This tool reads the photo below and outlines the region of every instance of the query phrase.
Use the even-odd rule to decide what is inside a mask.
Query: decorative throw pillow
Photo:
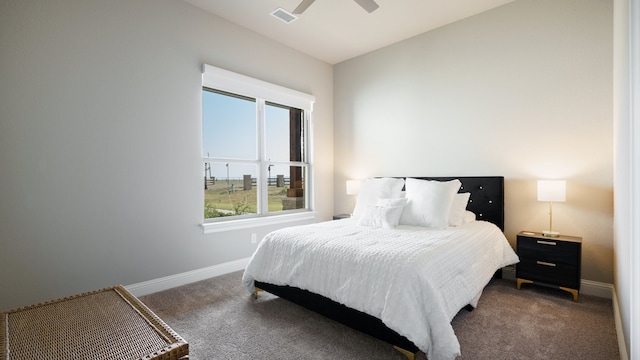
[[[387,229],[397,227],[403,208],[402,206],[368,206],[358,220],[357,224],[363,226],[368,226],[376,228],[385,228]]]
[[[466,210],[464,213],[462,223],[465,224],[475,221],[476,221],[476,216],[473,212]]]
[[[463,217],[470,197],[470,193],[457,193],[454,197],[451,208],[449,213],[449,217],[448,222],[449,226],[458,226],[462,225],[463,221]]]
[[[402,194],[402,189],[404,186],[404,179],[390,178],[375,178],[371,179],[368,179],[362,182],[353,212],[353,217],[357,219],[364,213],[368,206],[375,206],[379,199],[401,198]]]
[[[448,225],[449,214],[453,200],[461,185],[460,180],[443,181],[421,180],[419,179],[407,178],[405,189],[407,201],[400,219],[400,224],[429,227],[438,228],[446,228]]]

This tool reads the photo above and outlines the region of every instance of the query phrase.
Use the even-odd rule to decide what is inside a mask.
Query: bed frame
[[[320,295],[301,289],[288,286],[281,286],[255,281],[256,297],[259,291],[263,290],[295,303],[345,325],[392,344],[394,348],[411,360],[415,359],[415,355],[419,350],[416,345],[403,336],[388,328],[380,319],[353,309]],[[466,177],[414,177],[419,179],[445,181],[459,179],[462,183],[460,193],[468,192],[471,194],[467,209],[475,213],[478,220],[488,221],[495,224],[504,232],[504,177],[493,176],[485,177]],[[495,277],[501,277],[501,270],[497,271]],[[465,308],[469,310],[473,309],[469,304]]]

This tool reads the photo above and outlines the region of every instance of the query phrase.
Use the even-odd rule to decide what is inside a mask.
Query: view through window
[[[214,221],[219,218],[228,219],[232,217],[247,217],[280,213],[308,208],[307,196],[309,165],[306,146],[306,140],[308,124],[304,110],[259,98],[240,95],[203,86],[202,93],[203,153],[204,189],[204,220]]]

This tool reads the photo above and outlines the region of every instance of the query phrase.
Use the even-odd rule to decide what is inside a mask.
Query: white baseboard
[[[182,273],[138,283],[125,286],[125,288],[135,296],[142,296],[195,282],[222,275],[232,272],[242,270],[246,267],[250,258],[246,258],[215,265]]]
[[[126,286],[127,290],[136,296],[141,296],[161,291],[213,277],[244,269],[248,263],[249,258],[246,258],[237,260],[191,271],[151,280]],[[582,279],[580,293],[605,298],[612,299],[613,289],[612,284],[605,283]],[[515,267],[510,266],[503,268],[503,278],[513,280],[515,280]]]
[[[595,296],[610,299],[612,299],[613,289],[613,285],[611,284],[594,281],[589,280],[581,279],[580,290],[580,294],[592,295]],[[502,269],[503,279],[515,280],[515,266],[509,266]]]
[[[612,299],[613,289],[613,285],[611,284],[594,281],[589,280],[581,279],[581,284],[580,293],[610,299]]]
[[[622,320],[618,303],[615,287],[612,290],[613,297],[612,301],[616,331],[618,341],[618,345],[620,354],[620,360],[629,360],[629,354],[627,353],[627,349],[626,345],[625,336],[623,329]]]

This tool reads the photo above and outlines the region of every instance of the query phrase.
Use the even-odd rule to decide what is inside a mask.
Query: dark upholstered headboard
[[[455,179],[459,179],[462,184],[460,193],[468,192],[471,194],[467,209],[475,213],[478,220],[488,221],[495,224],[504,232],[504,177],[500,176],[464,176],[462,177],[411,177],[417,179],[446,181]]]

